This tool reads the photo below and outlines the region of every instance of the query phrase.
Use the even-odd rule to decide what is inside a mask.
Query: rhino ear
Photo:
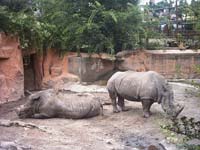
[[[164,91],[163,93],[162,91],[162,94],[165,98],[168,94],[168,91]]]
[[[32,100],[35,101],[40,99],[40,93],[37,93],[30,96],[31,101]]]
[[[25,90],[25,94],[30,95],[32,95],[32,92],[28,91],[30,90]]]

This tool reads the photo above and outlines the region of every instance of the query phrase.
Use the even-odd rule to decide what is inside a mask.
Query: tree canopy
[[[61,51],[71,51],[71,50],[87,52],[101,52],[114,53],[123,49],[132,49],[138,45],[139,41],[138,39],[140,26],[142,21],[141,14],[138,5],[138,0],[114,0],[110,1],[104,0],[33,0],[29,1],[25,0],[2,0],[0,3],[0,30],[1,30],[7,33],[12,33],[18,35],[20,38],[21,45],[23,49],[35,49],[43,51],[48,48],[55,48]]]
[[[172,25],[170,22],[170,14],[177,14],[182,21],[188,22],[192,22],[195,30],[200,31],[200,16],[199,12],[200,6],[199,0],[192,0],[191,4],[189,4],[184,0],[177,0],[179,5],[177,11],[174,6],[175,1],[171,0],[163,0],[155,4],[151,4],[144,6],[143,12],[138,5],[139,0],[61,0],[0,0],[0,30],[6,33],[13,34],[19,37],[22,49],[27,50],[34,49],[42,52],[49,48],[55,48],[61,52],[72,51],[95,53],[105,52],[108,53],[117,53],[118,51],[125,50],[135,49],[139,47],[144,47],[148,48],[148,42],[150,38],[158,38],[162,35],[158,31],[160,25],[166,23],[170,29]],[[160,12],[164,10],[164,8],[169,10],[169,16],[160,16]]]

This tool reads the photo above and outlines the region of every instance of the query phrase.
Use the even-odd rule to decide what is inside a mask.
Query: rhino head
[[[28,95],[27,102],[23,105],[22,105],[16,109],[16,112],[19,117],[19,118],[23,119],[21,118],[31,118],[34,114],[36,110],[36,108],[38,104],[40,97],[40,93],[36,93],[38,94],[33,94],[29,96]]]
[[[166,113],[171,119],[175,119],[181,112],[184,108],[185,107],[178,104],[175,104],[174,101],[174,94],[170,87],[168,86],[163,95],[163,97],[161,101],[161,104],[163,109]]]

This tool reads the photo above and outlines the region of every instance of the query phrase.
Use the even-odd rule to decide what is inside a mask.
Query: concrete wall
[[[18,39],[10,36],[6,36],[5,34],[1,33],[0,34],[0,103],[9,102],[7,101],[12,101],[16,100],[20,98],[24,95],[24,77],[23,66],[22,53],[20,48],[19,50],[19,44]]]
[[[120,54],[118,54],[117,63],[116,65],[118,70],[126,70],[145,71],[152,70],[158,72],[166,77],[166,78],[171,79],[177,79],[181,78],[188,79],[200,78],[200,74],[196,71],[196,67],[200,64],[200,50],[198,51],[187,50],[183,51],[177,50],[169,50],[165,51],[161,50],[158,50],[154,51],[147,51],[127,52],[123,52]]]
[[[74,74],[78,75],[81,81],[86,82],[92,82],[104,79],[108,79],[112,74],[115,66],[114,61],[113,61],[109,59],[105,59],[98,57],[69,57],[68,59],[69,63],[67,64],[69,64],[68,69],[69,67],[69,72]]]

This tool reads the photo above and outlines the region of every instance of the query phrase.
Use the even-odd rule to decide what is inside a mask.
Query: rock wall
[[[33,65],[34,63],[35,83],[35,89],[50,88],[59,88],[59,86],[70,81],[95,82],[94,81],[105,79],[105,80],[109,78],[112,74],[114,70],[115,64],[114,58],[106,54],[94,54],[90,55],[86,53],[81,53],[81,57],[77,57],[77,53],[73,52],[69,52],[65,54],[60,55],[57,51],[53,49],[49,49],[46,53],[42,55],[38,54],[34,54],[34,60]]]
[[[69,74],[68,67],[68,59],[69,55],[75,55],[72,53],[67,53],[63,55],[61,55],[55,50],[50,49],[50,50],[47,51],[46,55],[40,56],[42,55],[37,55],[35,59],[37,59],[37,64],[35,64],[35,69],[37,77],[36,78],[39,82],[38,81],[38,85],[41,79],[42,81],[42,85],[41,83],[42,88],[50,88],[48,87],[58,88],[63,84],[70,81],[78,81],[79,79],[77,76],[70,73]],[[36,69],[37,68],[39,69]]]
[[[81,52],[81,57],[77,57],[77,53],[68,53],[61,55],[55,50],[50,49],[43,56],[33,51],[34,52],[23,53],[23,56],[31,56],[31,64],[27,74],[24,75],[24,70],[22,52],[19,46],[18,39],[1,33],[0,36],[0,103],[17,100],[24,95],[24,77],[27,82],[25,87],[31,87],[31,89],[54,88],[59,88],[63,84],[70,81],[76,81],[80,80],[84,82],[93,82],[99,80],[105,80],[109,78],[115,70],[127,70],[144,71],[153,70],[158,72],[170,79],[185,78],[187,79],[200,78],[200,75],[195,68],[200,67],[200,50],[194,51],[190,50],[180,51],[176,50],[166,51],[162,50],[156,51],[123,51],[117,54],[115,59],[114,57],[104,54],[97,54],[89,55]],[[29,81],[33,81],[33,84],[27,85]],[[30,80],[30,74],[34,74]]]
[[[5,102],[18,100],[20,98],[24,95],[24,77],[23,66],[22,53],[20,48],[19,50],[19,43],[17,38],[9,36],[4,35],[6,34],[0,33],[0,103],[5,103]]]
[[[117,57],[117,63],[116,65],[118,70],[128,70],[141,71],[145,71],[152,70],[158,72],[164,76],[169,79],[181,79],[179,78],[189,79],[200,78],[200,74],[198,73],[196,69],[200,64],[200,49],[199,51],[187,50],[183,51],[175,50],[168,50],[166,51],[162,50],[159,50],[155,51],[143,51],[129,52],[125,51],[118,54]]]

